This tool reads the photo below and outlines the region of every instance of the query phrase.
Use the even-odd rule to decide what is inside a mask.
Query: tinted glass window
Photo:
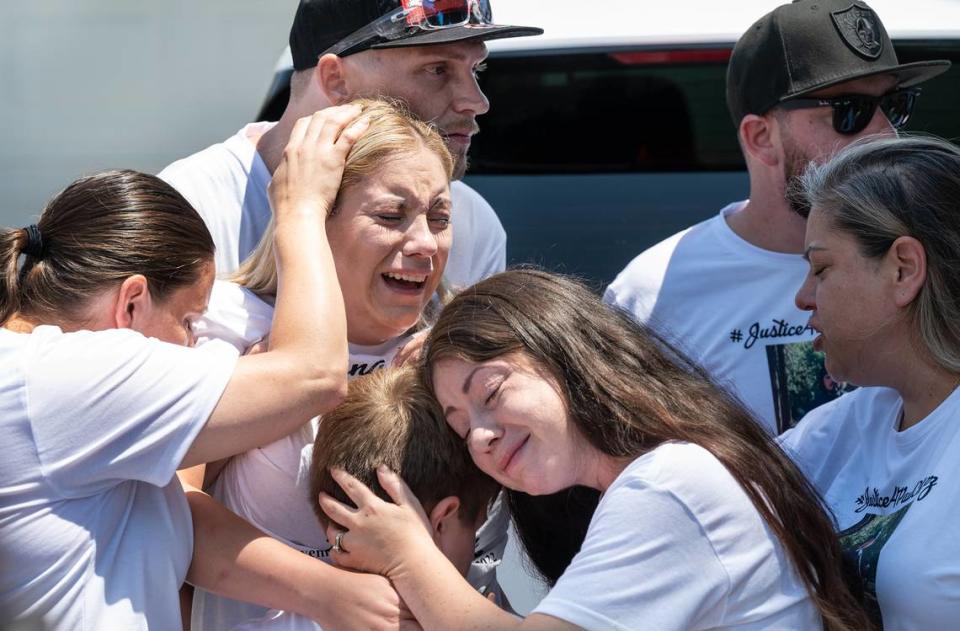
[[[921,94],[912,117],[905,127],[906,131],[919,131],[928,132],[951,140],[955,142],[960,141],[960,91],[960,41],[937,44],[928,44],[905,42],[898,42],[896,46],[899,60],[904,63],[935,59],[946,59],[953,62],[952,68],[943,74],[921,84]]]
[[[480,120],[481,132],[473,141],[471,173],[559,173],[728,170],[742,168],[742,160],[724,98],[725,61],[730,51],[704,51],[700,56],[708,62],[686,61],[659,62],[670,53],[628,52],[531,57],[510,57],[490,59],[487,70],[481,77],[482,86],[492,104],[491,112]]]
[[[491,112],[480,119],[481,133],[473,140],[471,174],[542,173],[592,173],[721,171],[744,169],[733,125],[726,108],[724,92],[727,50],[702,49],[683,51],[627,51],[566,55],[492,57],[480,81],[492,105]],[[960,117],[955,116],[960,106],[960,68],[954,67],[947,74],[925,83],[914,117],[906,129],[927,131],[949,138],[960,138]],[[902,62],[945,57],[959,63],[958,43],[928,44],[901,42],[897,47]]]

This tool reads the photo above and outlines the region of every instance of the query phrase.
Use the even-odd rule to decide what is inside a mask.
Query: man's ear
[[[114,318],[116,327],[138,330],[153,307],[147,279],[143,275],[135,274],[125,279],[119,289],[114,307]]]
[[[926,280],[926,257],[924,247],[915,237],[903,236],[896,239],[891,246],[886,256],[888,264],[895,273],[894,295],[895,303],[898,307],[905,307],[915,300]]]
[[[334,105],[339,105],[350,100],[350,92],[347,84],[343,58],[333,54],[324,54],[319,60],[314,70],[312,79],[326,95],[328,101]]]
[[[772,114],[762,115],[748,114],[741,120],[738,132],[743,150],[758,162],[771,167],[776,166],[781,159],[780,152],[779,129],[777,119]]]
[[[440,537],[443,536],[450,527],[451,519],[459,519],[460,499],[455,496],[449,496],[440,500],[431,510],[428,516],[434,535],[435,541],[439,541]]]

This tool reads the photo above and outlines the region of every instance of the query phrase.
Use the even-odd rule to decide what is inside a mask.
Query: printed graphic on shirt
[[[846,563],[850,569],[856,573],[863,590],[862,602],[873,621],[882,628],[882,616],[876,594],[876,580],[879,557],[882,549],[912,505],[908,504],[890,515],[867,514],[861,521],[840,533],[840,541]]]
[[[784,338],[809,336],[814,330],[807,324],[801,324],[793,323],[784,319],[774,319],[765,323],[757,321],[744,328],[735,328],[731,330],[728,337],[731,343],[742,345],[744,350],[751,350],[759,341],[763,347],[767,340]]]
[[[840,541],[845,559],[858,577],[863,588],[863,600],[874,621],[882,627],[882,617],[876,594],[876,580],[878,561],[883,548],[914,503],[924,501],[938,483],[938,476],[930,475],[902,486],[896,483],[890,490],[867,486],[854,501],[855,513],[865,513],[864,518],[852,526],[839,533]]]
[[[297,545],[296,542],[293,542],[294,547],[304,554],[313,558],[329,561],[330,559],[330,553],[333,546],[328,544],[325,548],[312,547]]]
[[[834,380],[825,369],[824,362],[824,353],[814,350],[811,341],[769,345],[766,349],[778,433],[782,433],[796,425],[807,412],[855,388]]]
[[[482,545],[479,537],[475,537],[474,556],[473,564],[478,565],[499,565],[499,559],[495,551],[487,551]]]
[[[375,361],[365,362],[356,362],[352,363],[348,371],[348,378],[363,376],[373,373],[376,370],[384,368],[386,365],[386,359],[379,359]]]

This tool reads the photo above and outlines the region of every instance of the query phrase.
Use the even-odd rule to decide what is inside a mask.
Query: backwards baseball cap
[[[736,44],[729,62],[726,85],[727,104],[736,125],[748,114],[763,114],[781,102],[850,80],[877,75],[894,75],[899,87],[910,87],[944,72],[951,66],[947,59],[900,64],[886,30],[876,13],[861,0],[796,0],[791,4],[781,5],[755,22]]]
[[[295,70],[302,70],[316,66],[319,57],[328,52],[344,56],[371,49],[442,44],[471,40],[486,40],[543,34],[542,28],[493,24],[489,0],[300,0],[291,30],[289,42]]]

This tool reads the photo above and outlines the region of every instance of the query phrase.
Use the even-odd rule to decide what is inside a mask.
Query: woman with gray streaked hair
[[[864,387],[812,411],[795,429],[781,437],[784,446],[814,483],[836,515],[845,556],[861,582],[867,607],[885,630],[954,628],[960,608],[960,538],[954,533],[960,510],[960,279],[960,147],[930,136],[870,140],[850,146],[825,165],[813,166],[803,178],[812,209],[807,225],[805,254],[811,268],[796,297],[798,307],[811,312],[810,325],[820,333],[813,345],[826,354],[826,368],[832,377]]]

